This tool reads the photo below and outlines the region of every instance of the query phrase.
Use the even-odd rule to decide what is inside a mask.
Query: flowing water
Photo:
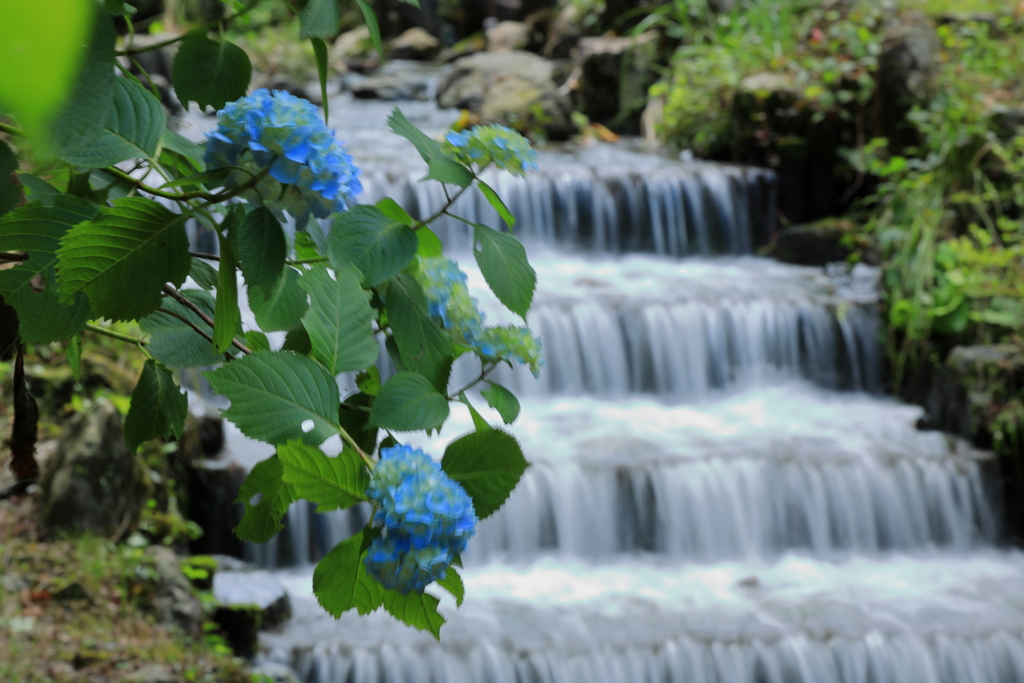
[[[547,362],[538,381],[520,368],[497,376],[521,395],[523,413],[511,428],[533,464],[503,509],[481,524],[465,558],[466,599],[461,608],[438,590],[446,620],[440,643],[381,614],[333,620],[321,611],[311,596],[311,563],[366,522],[365,508],[316,515],[306,502],[292,505],[278,539],[247,549],[248,559],[275,569],[292,593],[295,615],[280,632],[262,634],[263,657],[291,665],[306,683],[917,683],[1009,683],[1024,680],[1024,553],[997,549],[998,532],[983,466],[988,456],[953,438],[914,429],[921,412],[880,395],[881,357],[874,271],[863,267],[847,272],[785,266],[752,256],[774,225],[773,177],[765,171],[674,161],[604,145],[580,152],[545,152],[530,179],[491,178],[519,219],[515,233],[526,243],[539,278],[529,325],[542,337]],[[415,182],[423,175],[405,142],[382,134],[389,105],[338,100],[331,111],[366,171],[364,202],[389,194],[422,217],[444,202],[439,185]],[[468,252],[470,235],[456,222],[436,230],[470,276],[471,287],[492,322],[514,321],[490,295]],[[407,438],[439,458],[447,442],[472,428],[461,405],[439,436]],[[228,457],[250,464],[271,453],[228,427]],[[428,133],[443,128],[450,115],[417,102],[402,109]],[[500,224],[482,198],[466,195],[455,208],[470,220]],[[462,358],[453,371],[453,388],[480,368]]]

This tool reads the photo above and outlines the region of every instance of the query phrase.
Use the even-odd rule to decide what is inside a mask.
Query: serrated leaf
[[[384,60],[384,56],[380,30],[376,15],[372,8],[366,0],[357,0],[357,3],[364,17],[372,41],[377,51],[382,63]]]
[[[431,258],[443,256],[443,249],[441,241],[437,236],[429,227],[422,226],[416,231],[418,242],[417,255],[424,258]]]
[[[129,450],[134,453],[141,444],[152,439],[162,437],[181,437],[188,408],[188,399],[175,383],[170,369],[160,365],[155,360],[147,360],[131,397],[130,407],[124,421],[124,437]]]
[[[312,345],[308,333],[300,324],[298,327],[288,331],[281,350],[292,351],[305,355],[312,353]]]
[[[192,166],[200,170],[206,167],[203,160],[204,152],[204,148],[198,144],[169,129],[165,129],[162,136],[162,145],[164,149],[172,151],[190,160]]]
[[[388,314],[388,322],[399,350],[405,368],[424,375],[439,392],[446,392],[453,358],[453,348],[451,338],[437,323],[430,314],[422,287],[413,277],[406,274],[398,274],[390,281],[384,293],[384,298]]]
[[[344,268],[335,272],[335,279],[332,279],[326,268],[321,267],[305,272],[298,283],[310,296],[311,305],[301,320],[310,337],[314,356],[330,370],[332,374],[361,369],[375,362],[379,353],[379,346],[374,337],[371,324],[376,314],[369,304],[370,293],[362,289],[359,283],[359,273],[351,268]]]
[[[172,79],[177,97],[187,108],[189,101],[195,101],[201,109],[209,106],[219,110],[226,104],[245,95],[251,78],[252,67],[247,53],[241,48],[225,40],[213,40],[198,32],[189,35],[181,44],[174,58],[172,69]]]
[[[446,620],[437,612],[438,599],[431,595],[415,591],[405,594],[392,590],[384,589],[383,604],[385,610],[397,619],[415,628],[428,631],[440,641],[440,629]]]
[[[28,173],[19,173],[18,178],[24,189],[26,199],[30,202],[41,200],[45,206],[53,206],[53,197],[61,194],[60,191],[44,180]]]
[[[465,590],[462,580],[455,568],[450,566],[447,570],[444,578],[435,582],[441,587],[448,591],[456,600],[457,607],[460,607],[463,602]]]
[[[381,385],[381,380],[378,368],[372,365],[365,370],[357,374],[356,379],[356,385],[361,392],[369,396],[375,396],[380,391]]]
[[[18,177],[16,173],[18,166],[18,161],[13,151],[4,141],[0,140],[0,215],[6,214],[18,206],[23,198],[21,183],[14,182]]]
[[[250,350],[254,352],[270,350],[270,344],[266,335],[258,330],[251,330],[244,333],[246,345]]]
[[[216,297],[216,313],[214,319],[213,343],[215,350],[219,353],[224,353],[232,346],[235,331],[241,323],[241,317],[238,301],[238,296],[236,272],[236,259],[232,241],[218,233],[221,254]]]
[[[443,156],[440,144],[415,127],[400,110],[397,106],[392,112],[387,121],[393,132],[409,140],[416,148],[425,162],[430,162],[434,157]]]
[[[414,372],[401,372],[388,379],[375,399],[371,413],[369,424],[398,431],[412,431],[437,428],[447,419],[449,412],[447,400],[438,392],[424,376]]]
[[[470,412],[472,421],[477,432],[491,430],[492,428],[483,417],[475,408],[468,399],[464,392],[460,392],[458,400],[466,406]]]
[[[242,484],[235,502],[242,503],[245,508],[243,518],[233,531],[241,540],[259,543],[267,542],[284,527],[280,520],[295,499],[290,488],[282,479],[283,467],[277,455],[259,463],[251,470]]]
[[[412,228],[415,222],[409,214],[394,200],[389,197],[385,197],[378,201],[375,205],[388,219],[402,223]]]
[[[517,239],[510,235],[498,232],[482,224],[474,224],[474,254],[478,265],[490,289],[505,306],[525,319],[531,304],[536,284],[536,273],[528,261],[524,247]]]
[[[79,224],[67,233],[59,250],[59,289],[62,303],[71,300],[76,293],[83,291],[88,295],[94,312],[98,315],[116,321],[142,318],[160,306],[160,293],[165,283],[170,282],[177,287],[187,278],[191,265],[184,216],[172,212],[153,201],[141,198],[126,198],[114,201],[114,208],[101,208],[99,215],[90,221]]]
[[[102,11],[98,11],[87,50],[72,91],[52,126],[54,152],[63,155],[85,146],[101,134],[114,105],[115,71],[115,43],[117,35],[111,17]]]
[[[360,391],[347,397],[339,408],[339,421],[341,426],[355,441],[364,452],[371,453],[376,449],[378,429],[367,427],[369,417],[368,413],[358,408],[363,407],[368,408],[372,403],[372,397]]]
[[[515,438],[498,428],[468,434],[450,443],[446,450],[441,464],[443,471],[462,485],[473,500],[475,510],[479,519],[484,519],[500,508],[516,486],[528,465]]]
[[[295,438],[317,446],[337,432],[339,393],[333,377],[320,365],[308,357],[290,351],[253,353],[205,374],[214,391],[228,398],[233,405],[223,414],[248,436],[277,446]],[[307,419],[314,424],[310,429]]]
[[[369,484],[369,474],[356,452],[347,447],[336,457],[328,457],[317,448],[299,441],[289,441],[286,445],[279,446],[277,452],[284,468],[283,480],[291,486],[296,496],[317,503],[317,513],[338,509],[343,509],[366,500],[365,492]]]
[[[89,168],[103,168],[128,159],[153,157],[159,145],[166,126],[166,116],[162,104],[147,90],[133,79],[116,78],[113,92],[113,106],[102,131],[86,145],[68,154],[64,154],[62,158],[72,164]]]
[[[72,373],[75,382],[79,382],[81,378],[81,370],[82,342],[80,334],[75,334],[68,342],[65,352],[65,356]]]
[[[340,27],[340,15],[338,9],[337,0],[308,0],[299,14],[300,28],[300,39],[304,39],[316,37],[321,38],[334,38]]]
[[[28,256],[27,260],[13,267],[0,270],[0,293],[8,304],[18,310],[19,332],[24,341],[42,343],[66,339],[80,332],[92,315],[87,297],[83,293],[76,294],[67,306],[59,301],[56,268],[60,241],[73,226],[96,215],[98,207],[86,201],[65,195],[57,195],[48,199],[50,206],[45,206],[41,201],[33,202],[0,217],[0,251],[24,251]],[[43,288],[39,292],[34,284]]]
[[[320,37],[312,37],[310,39],[314,52],[321,92],[321,97],[324,114],[324,121],[326,125],[329,121],[329,106],[327,92],[328,62],[328,49],[324,40]]]
[[[487,200],[509,227],[510,233],[516,223],[516,219],[495,190],[481,180],[477,180],[477,185]]]
[[[368,614],[381,606],[384,598],[384,590],[381,584],[367,574],[363,560],[364,554],[362,547],[363,534],[357,534],[336,545],[318,562],[313,574],[313,592],[318,602],[327,613],[336,618],[340,617],[342,613],[354,608],[362,615]]]
[[[214,289],[217,285],[218,275],[218,271],[200,259],[192,257],[189,274],[193,281],[203,289],[208,291]]]
[[[464,188],[469,186],[475,177],[472,171],[462,164],[443,155],[436,155],[428,163],[428,173],[425,179],[430,179]]]
[[[338,271],[352,264],[358,269],[367,285],[376,286],[396,274],[410,262],[416,253],[418,243],[415,231],[401,222],[391,220],[377,207],[366,205],[358,205],[337,215],[328,240],[329,257],[333,267]]]
[[[297,259],[318,259],[321,255],[311,236],[305,232],[296,232],[294,236],[294,244],[295,254]]]
[[[291,330],[298,326],[309,306],[306,293],[300,286],[300,272],[293,268],[286,268],[268,297],[260,286],[248,286],[249,303],[260,329],[266,332]]]
[[[138,321],[142,331],[150,335],[148,349],[155,358],[169,367],[176,368],[216,365],[224,361],[224,356],[216,353],[211,343],[183,321],[160,311],[156,311]],[[170,298],[165,298],[160,307],[186,319],[211,336],[213,331],[195,312]],[[184,290],[180,292],[212,319],[215,315],[215,299],[209,292],[199,290]]]
[[[489,389],[480,392],[490,406],[498,411],[502,418],[505,424],[511,424],[516,420],[520,412],[521,407],[517,398],[513,393],[503,386],[492,381]]]

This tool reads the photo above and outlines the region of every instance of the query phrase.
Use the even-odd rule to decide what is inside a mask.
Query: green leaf
[[[328,64],[328,50],[325,41],[320,37],[312,37],[310,40],[314,51],[321,91],[321,97],[324,114],[325,125],[329,120],[329,114],[327,90]]]
[[[437,155],[428,162],[428,173],[425,179],[436,180],[443,183],[455,185],[461,187],[467,187],[472,183],[475,176],[472,171],[460,163],[442,155]]]
[[[217,286],[218,275],[218,271],[200,259],[192,257],[190,268],[189,275],[203,290],[211,290]]]
[[[458,399],[458,401],[466,405],[471,415],[475,430],[479,432],[493,429],[471,403],[466,396],[464,392],[460,392]]]
[[[370,416],[370,425],[401,431],[412,431],[437,428],[447,419],[449,412],[447,400],[438,392],[424,376],[414,372],[401,372],[388,379],[375,399]]]
[[[511,232],[517,221],[495,190],[481,180],[477,180],[478,187],[491,205],[498,213],[508,226]]]
[[[241,323],[241,317],[238,301],[236,266],[237,260],[231,240],[218,233],[221,254],[216,297],[216,313],[214,319],[213,344],[215,350],[219,353],[224,353],[232,346],[235,331]]]
[[[376,316],[369,304],[370,293],[360,288],[358,272],[351,268],[338,269],[333,280],[325,267],[319,267],[305,273],[298,284],[310,295],[311,306],[301,320],[310,337],[314,356],[324,364],[332,374],[362,369],[376,361],[380,347],[374,337],[371,323]]]
[[[439,257],[443,255],[442,243],[435,233],[429,227],[423,226],[416,231],[418,242],[417,254],[421,257],[428,258]]]
[[[438,599],[431,595],[415,591],[405,594],[392,590],[384,589],[383,605],[386,611],[399,620],[415,628],[431,632],[440,641],[440,629],[446,620],[437,612]]]
[[[265,296],[263,288],[256,286],[248,286],[249,303],[259,326],[265,332],[290,330],[298,326],[309,305],[306,292],[301,288],[299,271],[293,268],[286,268],[282,277],[279,278],[269,296]]]
[[[474,224],[474,253],[478,265],[490,289],[505,306],[525,319],[531,304],[536,284],[536,273],[527,260],[525,249],[517,239],[510,235],[498,232],[482,224]]]
[[[233,405],[223,414],[248,436],[277,446],[295,438],[317,446],[337,432],[339,393],[334,379],[324,368],[309,357],[290,352],[262,352],[250,354],[205,374],[214,391],[228,398]]]
[[[47,206],[53,206],[53,197],[61,194],[60,191],[44,180],[28,173],[19,173],[18,178],[23,186],[26,199],[30,202],[38,200],[43,200],[43,204]]]
[[[304,40],[308,38],[334,38],[338,33],[340,26],[340,17],[337,0],[308,0],[299,14],[300,28],[300,39]]]
[[[287,252],[287,243],[281,225],[272,212],[262,206],[249,212],[241,222],[238,229],[238,255],[241,261],[241,269],[247,285],[261,287],[264,292],[273,290],[284,269]]]
[[[498,411],[502,418],[505,424],[512,424],[517,418],[520,411],[520,404],[517,398],[513,393],[503,386],[492,381],[489,389],[480,392],[490,406]]]
[[[69,366],[72,370],[72,374],[75,382],[79,382],[81,378],[81,367],[82,345],[81,334],[76,334],[69,339],[65,352],[65,356]]]
[[[253,352],[264,351],[270,351],[270,344],[266,335],[258,330],[252,330],[244,333],[244,337],[246,342],[246,346]]]
[[[59,154],[67,154],[88,144],[102,133],[114,105],[115,70],[115,43],[117,35],[111,17],[102,11],[97,11],[87,51],[71,93],[53,124],[53,141],[54,151]]]
[[[426,298],[421,285],[413,277],[406,274],[398,274],[390,281],[384,295],[388,316],[388,322],[399,350],[405,368],[424,375],[439,392],[446,392],[453,358],[453,348],[451,338],[438,324],[429,313]]]
[[[469,433],[450,443],[446,450],[441,464],[444,471],[452,478],[461,483],[473,500],[475,510],[479,519],[487,518],[502,505],[516,486],[521,476],[528,466],[517,441],[510,435],[498,429]]]
[[[382,46],[381,35],[377,18],[372,8],[366,0],[356,0],[364,17],[372,41],[378,52],[382,64],[384,60],[383,46]]]
[[[137,9],[130,5],[126,4],[126,0],[104,0],[104,7],[111,15],[118,16],[126,14],[130,16],[134,15],[137,11]]]
[[[171,371],[153,360],[147,360],[137,384],[132,394],[130,407],[124,421],[124,437],[129,450],[134,453],[141,444],[152,439],[160,437],[181,437],[188,408],[188,399],[174,381]]]
[[[74,88],[75,78],[87,53],[86,49],[96,10],[93,3],[80,0],[53,0],[42,5],[26,2],[4,2],[3,20],[0,24],[0,63],[6,66],[0,74],[0,109],[15,116],[34,142],[46,146],[51,123]]]
[[[329,255],[332,266],[338,271],[352,264],[362,273],[365,283],[370,286],[376,286],[396,274],[409,263],[416,254],[418,242],[415,232],[402,222],[390,220],[379,208],[367,205],[358,205],[337,215],[329,237]]]
[[[174,58],[172,69],[172,79],[177,97],[187,108],[189,101],[194,101],[202,108],[222,109],[227,102],[231,102],[245,95],[251,78],[252,67],[247,53],[239,47],[225,40],[212,40],[199,32],[189,35],[181,44]]]
[[[75,227],[65,236],[58,251],[60,271],[60,292],[62,304],[72,300],[76,293],[83,291],[88,294],[94,313],[114,321],[138,319],[150,313],[160,305],[162,288],[168,281],[178,288],[188,276],[191,266],[184,216],[172,212],[151,200],[140,198],[126,198],[114,201],[114,208],[102,208],[96,218]]]
[[[204,148],[198,144],[169,129],[165,129],[162,138],[162,145],[165,150],[170,150],[190,160],[193,166],[200,170],[206,167],[203,160],[204,152]]]
[[[160,189],[166,190],[178,187],[203,187],[208,184],[214,186],[227,177],[231,173],[231,169],[227,168],[217,168],[211,170],[186,176],[172,181],[167,182],[160,186]]]
[[[365,370],[357,374],[356,379],[356,385],[361,392],[369,396],[375,396],[379,393],[381,386],[381,381],[379,371],[376,366],[371,365]]]
[[[235,502],[242,503],[245,509],[241,522],[235,527],[234,532],[241,540],[259,543],[263,543],[269,540],[284,527],[279,521],[287,511],[289,506],[295,499],[290,487],[282,480],[283,466],[276,454],[270,458],[259,463],[251,470],[242,484]]]
[[[361,392],[348,396],[339,408],[339,421],[342,427],[355,441],[364,452],[372,453],[377,445],[377,428],[367,427],[369,414],[358,407],[369,407],[372,402],[372,396]]]
[[[464,597],[464,585],[460,576],[454,567],[450,566],[447,570],[444,578],[435,582],[440,586],[449,592],[456,600],[457,607],[461,607]]]
[[[56,268],[59,242],[73,226],[94,216],[99,208],[88,202],[65,195],[58,195],[49,199],[52,205],[46,206],[41,202],[33,202],[0,217],[0,251],[24,251],[28,258],[20,264],[0,271],[0,296],[18,312],[20,336],[27,342],[44,343],[66,339],[80,332],[92,315],[87,297],[81,293],[75,295],[67,306],[59,301]]]
[[[406,371],[404,364],[401,359],[401,355],[393,335],[386,338],[385,347],[391,361],[398,373]]]
[[[12,149],[0,139],[0,215],[6,214],[18,206],[22,199],[22,190],[20,180],[16,185],[15,181],[18,177],[16,173],[18,166],[18,161]]]
[[[387,121],[392,131],[410,141],[417,149],[424,161],[428,163],[436,157],[443,156],[439,143],[415,127],[405,116],[397,106]]]
[[[155,154],[166,126],[166,116],[161,103],[147,90],[133,79],[117,78],[114,85],[113,104],[103,130],[85,146],[69,154],[63,155],[63,159],[74,165],[90,168],[102,168],[129,159],[139,158],[150,159]]]
[[[176,368],[216,365],[224,361],[224,356],[216,353],[211,343],[198,334],[195,330],[179,319],[158,310],[138,321],[142,331],[150,335],[149,351],[158,360],[169,367]],[[171,298],[167,298],[161,302],[161,307],[189,321],[212,336],[213,331],[196,313]],[[180,292],[212,319],[215,314],[215,299],[209,292],[199,290],[184,290]]]
[[[317,513],[346,508],[366,500],[365,492],[369,484],[369,474],[356,452],[347,447],[336,457],[328,457],[317,448],[299,441],[289,441],[286,445],[279,446],[277,452],[284,468],[283,480],[291,486],[296,496],[317,503]]]
[[[381,584],[367,574],[363,560],[364,553],[362,546],[363,534],[357,534],[333,547],[318,563],[313,573],[313,591],[318,603],[327,613],[336,618],[340,617],[342,613],[354,608],[363,616],[382,606],[384,598],[384,589]]]
[[[385,197],[378,201],[375,206],[390,220],[399,222],[410,227],[414,225],[415,221],[397,202],[389,197]]]
[[[320,258],[321,255],[311,236],[305,232],[296,232],[294,238],[294,246],[297,259],[313,259]]]
[[[282,350],[287,351],[294,351],[304,355],[308,355],[312,353],[312,345],[308,333],[300,324],[298,327],[288,331],[286,335]]]

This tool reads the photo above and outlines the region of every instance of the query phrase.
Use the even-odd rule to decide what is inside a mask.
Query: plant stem
[[[21,129],[11,125],[3,123],[0,123],[0,132],[6,133],[14,136],[21,137],[26,137],[25,132]]]
[[[216,255],[206,253],[196,252],[190,252],[190,256],[197,258],[209,260],[219,261],[220,257]]]
[[[341,437],[347,444],[353,448],[371,471],[375,468],[375,464],[371,457],[365,452],[361,448],[355,441],[351,435],[342,427],[338,426],[338,430]]]
[[[162,291],[193,312],[205,323],[211,328],[211,330],[215,328],[214,320],[211,318],[194,303],[173,287],[169,285],[165,285]],[[251,350],[237,340],[233,338],[231,344],[247,355],[251,353]],[[209,341],[212,343],[212,338],[193,326],[198,331]],[[183,320],[180,316],[175,316]]]
[[[422,221],[418,221],[414,224],[413,229],[416,230],[427,226],[439,217],[448,213],[448,209],[455,203],[470,186],[467,186],[462,188],[452,196],[448,198],[447,202],[443,207],[428,218]]]
[[[184,39],[189,33],[185,33],[175,37],[146,46],[135,48],[133,44],[124,50],[117,51],[115,55],[122,56],[128,56],[140,53],[154,50],[171,45]],[[212,20],[208,22],[194,31],[202,31],[204,35],[206,31],[218,25],[222,26],[235,20],[247,13],[257,5],[260,0],[254,0],[240,11],[230,17]]]
[[[201,192],[182,193],[178,194],[161,190],[147,185],[141,180],[115,167],[107,167],[102,170],[133,184],[140,190],[155,196],[172,200],[185,202],[197,199],[205,200],[210,203],[196,208],[197,210],[205,208],[211,204],[223,202],[244,192],[257,184],[269,171],[269,164],[246,182],[224,192],[216,194]]]
[[[459,399],[460,394],[470,389],[480,382],[484,380],[486,377],[499,363],[497,360],[488,364],[483,364],[482,369],[478,377],[457,391],[447,397],[447,401],[454,401]]]
[[[92,323],[86,323],[85,329],[95,333],[103,335],[121,341],[133,344],[150,360],[154,360],[153,357],[146,348],[147,342],[140,338],[129,335],[116,332]]]
[[[290,260],[286,261],[287,264],[292,265],[298,265],[310,263],[316,263],[325,262],[329,260],[329,258],[325,256],[318,257],[313,257],[301,259]]]

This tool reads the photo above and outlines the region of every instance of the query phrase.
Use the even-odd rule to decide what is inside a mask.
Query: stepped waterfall
[[[503,509],[481,524],[465,558],[466,601],[458,610],[451,596],[437,590],[446,624],[440,642],[378,613],[334,620],[320,610],[311,593],[311,563],[366,522],[366,508],[317,514],[305,501],[292,505],[278,538],[246,549],[247,559],[274,570],[291,592],[294,616],[281,630],[262,634],[263,658],[289,664],[305,683],[990,683],[1024,682],[1024,554],[1001,548],[984,461],[991,457],[954,438],[914,428],[921,411],[881,395],[882,354],[873,269],[825,270],[782,265],[754,255],[773,230],[774,179],[769,171],[670,160],[607,146],[575,153],[543,152],[539,171],[524,180],[494,176],[493,185],[507,198],[539,278],[530,325],[542,338],[547,363],[538,380],[518,369],[495,376],[518,392],[524,408],[512,430],[533,464]],[[352,146],[378,156],[366,163],[364,203],[388,194],[421,217],[445,202],[438,184],[416,182],[423,172],[404,161],[395,143],[382,152],[367,123],[352,133]],[[492,322],[513,322],[488,292],[470,254],[470,236],[459,223],[444,223],[437,230]],[[438,436],[404,435],[438,458],[449,441],[472,428],[469,414],[453,408],[453,417]],[[270,453],[228,426],[229,456],[252,463]],[[473,221],[501,224],[489,204],[467,193],[454,209]],[[386,107],[368,102],[358,111],[382,129]],[[463,358],[453,370],[452,388],[479,370]],[[421,125],[439,116],[425,104],[405,110]]]

